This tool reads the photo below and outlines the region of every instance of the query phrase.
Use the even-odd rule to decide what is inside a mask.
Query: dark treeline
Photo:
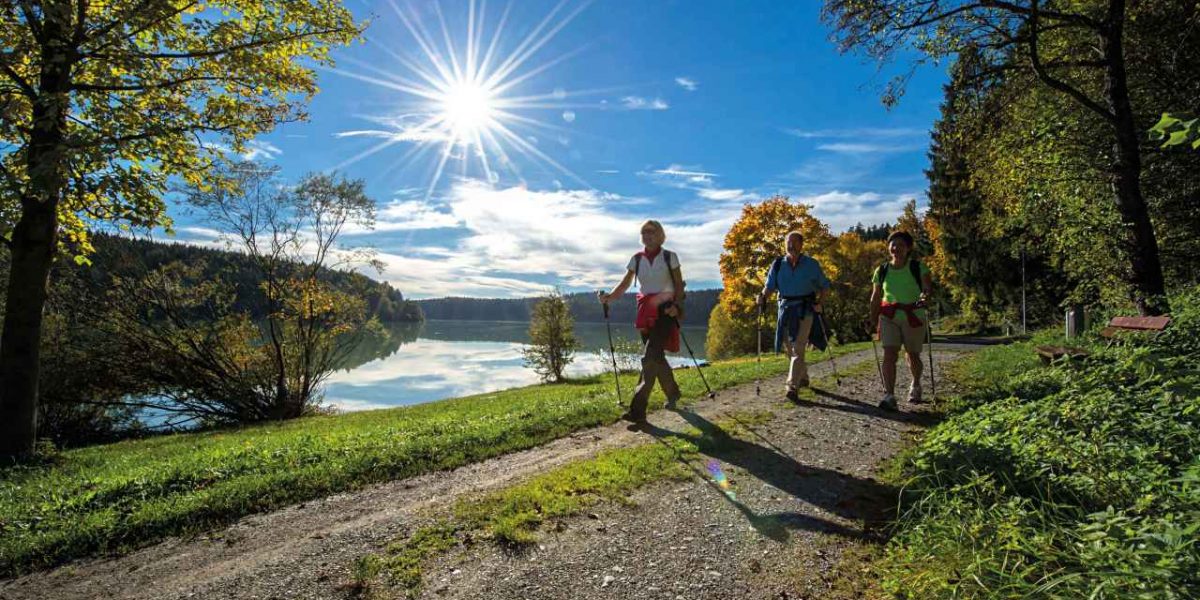
[[[542,298],[491,299],[451,297],[415,301],[427,319],[450,320],[529,321],[534,305]],[[720,289],[689,291],[687,295],[685,323],[689,325],[707,326],[708,317],[718,300]],[[564,295],[574,319],[580,322],[604,322],[602,309],[593,293],[584,292]],[[610,318],[615,321],[630,322],[634,320],[636,307],[633,293],[628,293],[611,306]]]
[[[847,231],[858,235],[864,241],[885,241],[893,229],[892,225],[888,223],[880,224],[872,224],[866,227],[860,222]]]
[[[107,289],[113,276],[127,276],[135,272],[156,270],[170,263],[178,263],[199,268],[204,280],[218,278],[231,284],[238,293],[232,305],[233,310],[248,312],[253,318],[261,318],[267,312],[261,295],[247,292],[258,286],[258,275],[252,261],[242,253],[179,243],[169,243],[94,232],[91,241],[95,249],[90,265],[81,266],[69,261],[59,261],[56,269],[73,271],[76,280],[85,282],[94,290]],[[404,299],[403,294],[384,282],[378,282],[358,273],[328,269],[322,271],[321,278],[338,289],[360,296],[366,300],[371,314],[383,322],[413,322],[422,320],[422,314],[416,303]]]

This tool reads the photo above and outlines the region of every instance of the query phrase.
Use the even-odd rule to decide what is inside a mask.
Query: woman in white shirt
[[[677,254],[663,248],[666,237],[665,231],[659,221],[649,220],[641,226],[641,240],[644,248],[632,257],[627,265],[627,272],[621,282],[609,293],[598,292],[600,301],[606,304],[620,297],[636,279],[639,286],[635,326],[639,329],[644,346],[641,377],[628,410],[621,418],[637,423],[645,422],[648,400],[656,380],[660,382],[667,399],[667,408],[675,408],[680,392],[665,356],[665,351],[679,352],[679,321],[682,317],[682,304],[684,296],[684,284]]]

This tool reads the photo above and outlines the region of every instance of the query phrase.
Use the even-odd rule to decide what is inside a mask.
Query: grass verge
[[[614,422],[624,409],[616,404],[611,373],[561,384],[532,386],[402,408],[313,417],[237,429],[173,435],[65,451],[49,463],[0,469],[0,576],[11,576],[99,553],[124,551],[171,536],[209,530],[248,515],[381,482],[451,468],[539,445],[581,429]],[[786,371],[783,358],[764,358],[761,369],[752,357],[717,362],[704,369],[708,382],[716,391]],[[694,371],[682,370],[677,375],[685,399],[701,398],[705,391]],[[864,342],[835,348],[837,354],[851,353],[870,346]],[[622,374],[622,390],[632,390],[637,374]],[[650,407],[660,408],[664,399],[656,391]],[[813,362],[826,360],[823,352]]]
[[[1046,339],[983,350],[954,373],[969,390],[950,404],[948,418],[929,432],[901,466],[904,488],[899,522],[878,567],[883,590],[902,598],[1200,598],[1200,373],[1195,362],[1200,349],[1200,291],[1199,287],[1171,301],[1176,310],[1169,331],[1155,340],[1135,339],[1113,346],[1094,340],[1084,342],[1093,355],[1083,363],[1040,366],[1031,348]]]
[[[718,447],[723,441],[690,428],[685,434],[695,441],[672,437],[633,447],[603,451],[592,458],[568,464],[519,484],[475,498],[460,500],[453,508],[450,516],[419,529],[406,539],[390,544],[383,555],[368,555],[355,562],[379,566],[369,574],[382,577],[386,586],[399,588],[410,598],[421,592],[424,564],[438,554],[483,539],[509,546],[518,546],[536,542],[538,529],[545,523],[581,514],[588,509],[603,502],[629,503],[628,494],[649,483],[661,480],[683,480],[704,469],[702,465],[692,464],[700,458],[700,453]],[[736,413],[716,426],[728,435],[737,435],[745,427],[765,423],[774,417],[772,413]],[[355,579],[355,585],[361,589],[371,589],[373,579]]]

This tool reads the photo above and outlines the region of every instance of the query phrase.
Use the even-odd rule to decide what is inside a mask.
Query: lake
[[[458,321],[431,320],[418,324],[395,324],[389,328],[390,339],[379,343],[362,345],[351,358],[349,368],[335,372],[327,381],[324,403],[346,411],[352,411],[402,406],[534,384],[539,381],[535,372],[524,365],[521,350],[529,343],[528,322]],[[576,334],[582,345],[565,372],[569,376],[584,376],[611,370],[611,362],[607,362],[608,340],[604,323],[576,323]],[[703,361],[706,327],[684,327],[683,331],[698,359]],[[613,323],[613,339],[638,340],[637,330],[629,323]],[[668,354],[668,361],[675,366],[690,364],[691,359],[684,348],[678,355]],[[618,347],[618,360],[624,363],[623,368],[635,368],[637,356],[630,354],[622,355]],[[597,353],[605,350],[605,360]]]

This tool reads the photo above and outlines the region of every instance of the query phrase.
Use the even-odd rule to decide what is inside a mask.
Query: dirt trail
[[[899,414],[877,410],[878,382],[873,366],[866,374],[844,379],[840,387],[820,391],[818,401],[794,405],[781,400],[782,377],[764,380],[762,397],[754,396],[754,383],[729,389],[684,411],[653,413],[646,431],[629,431],[623,423],[582,431],[547,444],[458,469],[379,485],[246,518],[224,529],[191,538],[175,538],[120,557],[78,561],[54,570],[0,582],[0,599],[151,598],[347,598],[345,587],[353,561],[416,529],[431,513],[464,495],[495,489],[608,448],[651,442],[695,427],[712,434],[715,422],[734,411],[770,410],[778,416],[712,456],[724,464],[738,496],[734,503],[702,479],[651,485],[634,495],[632,508],[608,508],[561,524],[537,547],[519,556],[485,544],[441,558],[428,570],[426,593],[429,597],[490,598],[664,597],[671,598],[779,597],[781,590],[802,598],[820,570],[836,561],[841,541],[871,538],[870,526],[891,492],[872,478],[878,464],[898,449],[904,433],[923,426],[928,418],[916,407],[902,403]],[[973,347],[938,344],[937,363],[944,364]],[[841,370],[872,359],[869,350],[837,359]],[[828,362],[811,367],[813,377],[831,376]],[[679,378],[695,377],[694,371],[680,371]]]

